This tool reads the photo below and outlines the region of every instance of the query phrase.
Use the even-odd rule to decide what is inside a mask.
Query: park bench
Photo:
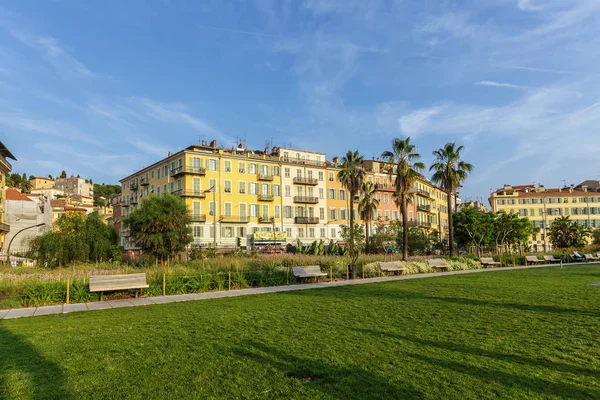
[[[318,277],[327,276],[327,273],[321,272],[320,266],[316,265],[310,266],[296,266],[292,267],[292,271],[294,276],[301,279],[304,278],[315,278],[318,283]]]
[[[382,273],[385,275],[390,272],[396,274],[396,272],[399,276],[405,269],[404,267],[400,267],[398,263],[394,262],[379,262],[379,267]]]
[[[138,298],[139,290],[150,287],[149,286],[146,281],[146,273],[137,273],[136,274],[106,275],[89,276],[89,288],[90,292],[100,292],[100,300],[103,301],[103,293],[106,291],[131,290],[136,290],[136,298]]]
[[[536,256],[532,255],[530,256],[525,256],[526,265],[527,264],[533,264],[542,263],[545,261],[543,260],[539,260]]]
[[[442,271],[446,270],[446,272],[449,268],[449,266],[444,259],[431,259],[427,261],[428,265],[434,270],[438,270]]]
[[[494,259],[490,257],[488,258],[480,258],[480,262],[484,267],[493,266],[502,266],[501,262],[497,262],[493,260]]]
[[[557,263],[561,262],[561,260],[560,258],[556,258],[552,255],[544,255],[543,257],[545,261],[552,263]]]
[[[584,254],[585,260],[587,262],[593,261],[597,261],[600,259],[597,257],[595,257],[591,254]]]

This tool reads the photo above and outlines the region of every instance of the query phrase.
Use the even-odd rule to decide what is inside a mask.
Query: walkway
[[[18,308],[7,310],[0,310],[0,319],[6,319],[44,315],[51,315],[82,311],[162,304],[166,303],[210,299],[269,293],[344,286],[404,280],[476,273],[551,267],[558,267],[556,264],[477,269],[423,274],[406,275],[326,282],[254,288],[225,291],[218,291],[193,294],[186,294],[132,299],[85,303],[56,305],[50,306],[23,308]],[[572,263],[565,266],[580,265],[584,263]]]

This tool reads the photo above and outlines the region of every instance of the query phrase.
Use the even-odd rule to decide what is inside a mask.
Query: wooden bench
[[[379,267],[381,271],[385,277],[386,273],[392,272],[392,273],[400,275],[405,269],[404,267],[400,267],[398,263],[394,262],[379,262]]]
[[[556,258],[552,255],[544,255],[543,257],[545,261],[552,263],[557,263],[561,262],[561,260],[560,258]]]
[[[445,260],[441,259],[429,259],[431,260],[427,260],[428,265],[434,270],[446,271],[449,269],[449,265],[447,264]]]
[[[497,262],[493,260],[493,258],[489,257],[491,258],[480,258],[480,262],[484,267],[493,266],[502,266],[501,262]]]
[[[329,274],[321,272],[320,266],[316,265],[310,266],[296,266],[292,267],[292,271],[294,276],[301,279],[304,278],[315,278],[317,282],[319,278],[323,276],[327,276]]]
[[[146,281],[146,273],[137,273],[136,274],[106,275],[89,276],[89,288],[90,292],[100,292],[100,300],[103,301],[103,293],[106,291],[131,290],[136,290],[136,298],[138,298],[139,290],[150,287],[149,286]]]
[[[536,256],[532,255],[533,256],[525,256],[526,265],[527,264],[533,264],[542,263],[545,261],[543,260],[539,260]]]

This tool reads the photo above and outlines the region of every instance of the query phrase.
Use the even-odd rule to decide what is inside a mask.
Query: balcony
[[[192,214],[191,217],[192,222],[206,222],[207,217],[206,216],[205,214]]]
[[[10,232],[10,225],[9,225],[5,223],[0,223],[0,232]]]
[[[275,221],[276,220],[272,217],[259,217],[258,222],[261,223],[274,223]]]
[[[375,189],[379,191],[384,191],[395,192],[395,188],[386,184],[376,183],[375,185]]]
[[[303,196],[295,196],[293,199],[294,203],[311,204],[318,204],[319,200],[317,197]]]
[[[274,175],[268,174],[259,173],[258,176],[258,180],[261,181],[273,181],[274,177],[272,176]]]
[[[429,222],[421,221],[419,221],[418,224],[419,227],[426,228],[431,228],[432,226],[433,225]]]
[[[248,217],[242,216],[228,216],[222,215],[220,219],[218,220],[222,223],[248,223]]]
[[[417,210],[419,211],[431,213],[434,213],[434,211],[432,211],[432,209],[430,205],[417,205]]]
[[[201,190],[195,190],[191,189],[187,190],[185,189],[181,189],[173,192],[173,194],[178,196],[181,197],[188,197],[203,198],[207,197],[205,191]]]
[[[419,196],[425,197],[427,198],[431,198],[431,194],[428,192],[424,190],[416,190],[415,193]]]
[[[258,196],[258,200],[261,201],[265,201],[270,202],[274,200],[274,196],[270,194],[259,194]]]
[[[170,175],[173,177],[184,174],[198,175],[202,175],[200,176],[206,175],[206,169],[201,167],[189,166],[184,166],[180,167],[176,167],[170,171]]]
[[[418,226],[417,221],[408,221],[407,225],[409,228],[412,227],[416,227]]]
[[[143,178],[140,178],[140,185],[143,186],[148,186],[149,184],[149,179],[144,178],[146,177],[141,177]]]
[[[318,224],[319,222],[319,218],[317,217],[295,217],[294,221],[296,225],[297,224]]]
[[[138,203],[138,197],[136,196],[132,196],[129,200],[130,204],[133,205],[137,205]]]
[[[121,202],[121,206],[124,207],[129,207],[130,205],[130,199],[125,199]]]
[[[138,183],[136,182],[131,182],[129,186],[130,190],[137,191],[138,189]]]
[[[318,185],[318,180],[314,178],[300,177],[295,177],[293,178],[293,182],[294,184],[303,185],[307,185],[314,186]]]

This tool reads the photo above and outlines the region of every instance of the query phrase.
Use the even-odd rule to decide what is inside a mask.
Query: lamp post
[[[216,205],[215,194],[216,192],[214,184],[212,187],[204,191],[205,193],[212,192],[213,194],[213,207],[214,205],[213,214],[213,247],[216,252]]]

